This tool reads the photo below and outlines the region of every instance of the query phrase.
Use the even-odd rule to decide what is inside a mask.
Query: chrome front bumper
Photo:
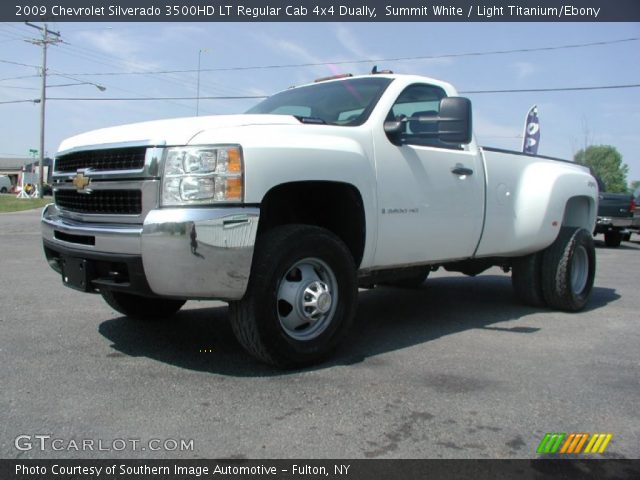
[[[95,259],[98,255],[103,261],[108,261],[110,254],[115,258],[128,257],[141,259],[145,277],[152,294],[181,298],[237,300],[244,295],[248,283],[259,217],[259,209],[254,207],[240,208],[179,208],[150,210],[142,225],[116,225],[100,223],[82,223],[62,216],[54,204],[44,207],[41,223],[45,247],[75,258]],[[96,285],[108,285],[108,281],[96,279]]]

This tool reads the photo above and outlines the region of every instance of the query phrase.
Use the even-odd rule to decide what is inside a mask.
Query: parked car
[[[1,175],[0,178],[0,193],[8,193],[12,191],[13,185],[9,177],[5,175]]]

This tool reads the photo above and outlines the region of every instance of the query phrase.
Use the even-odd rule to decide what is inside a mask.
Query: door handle
[[[474,170],[470,169],[459,164],[454,167],[451,170],[452,173],[458,175],[472,175]]]

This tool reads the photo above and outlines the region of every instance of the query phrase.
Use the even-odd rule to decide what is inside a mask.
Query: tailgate
[[[630,211],[631,196],[627,194],[600,193],[599,197],[598,216],[601,217],[629,217],[633,216],[633,212]]]

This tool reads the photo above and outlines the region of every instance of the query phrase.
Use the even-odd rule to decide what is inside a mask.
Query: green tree
[[[635,180],[630,183],[630,188],[631,192],[635,192],[639,187],[640,189],[640,180]]]
[[[574,159],[576,163],[590,167],[593,171],[604,183],[608,192],[615,192],[624,193],[628,191],[627,186],[627,177],[629,166],[622,162],[622,156],[615,147],[608,145],[594,145],[580,150],[575,154]]]

